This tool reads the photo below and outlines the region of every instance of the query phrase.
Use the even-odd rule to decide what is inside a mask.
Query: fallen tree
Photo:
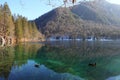
[[[4,46],[6,41],[5,42],[4,36],[0,36],[0,45],[3,46]]]

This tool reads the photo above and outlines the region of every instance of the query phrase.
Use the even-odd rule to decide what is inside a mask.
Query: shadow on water
[[[119,70],[120,64],[120,43],[118,42],[108,41],[110,42],[92,42],[70,41],[59,41],[55,42],[47,42],[42,44],[40,43],[29,43],[16,45],[15,47],[10,47],[0,48],[0,80],[6,80],[4,79],[13,80],[41,80],[39,79],[46,80],[83,80],[83,78],[87,80],[104,80],[110,77],[115,76],[120,74],[120,68]],[[41,65],[37,68],[36,69],[35,64],[39,64]],[[96,66],[89,66],[89,64],[93,64],[96,63]]]

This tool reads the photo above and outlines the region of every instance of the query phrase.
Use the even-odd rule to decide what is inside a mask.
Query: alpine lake
[[[86,42],[80,41],[51,41],[47,42],[39,42],[33,43],[35,42],[27,43],[23,43],[13,46],[0,47],[0,80],[120,80],[120,41],[84,41]]]

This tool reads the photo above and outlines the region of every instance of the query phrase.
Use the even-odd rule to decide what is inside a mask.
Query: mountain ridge
[[[120,6],[106,2],[105,0],[104,0],[100,2],[91,1],[83,2],[80,3],[80,4],[70,7],[67,8],[59,7],[49,12],[34,20],[38,28],[46,37],[46,38],[53,37],[59,37],[59,38],[63,36],[68,36],[73,39],[76,38],[80,38],[84,39],[90,36],[92,36],[96,38],[106,37],[108,38],[112,38],[117,35],[117,39],[119,37],[120,33],[120,28],[119,30],[120,22],[120,15],[118,14],[120,11],[119,6],[120,8]],[[116,11],[116,13],[111,11],[112,10]],[[117,32],[112,34],[111,32]],[[96,32],[97,30],[99,32]],[[96,28],[96,31],[95,30]]]
[[[78,4],[80,5],[73,6],[72,12],[80,16],[82,19],[87,20],[91,20],[97,22],[99,22],[105,24],[111,24],[109,25],[113,24],[117,26],[116,24],[120,25],[119,23],[120,21],[120,18],[119,20],[117,15],[119,15],[115,13],[115,12],[119,13],[120,11],[120,9],[116,10],[115,9],[117,8],[115,7],[120,7],[120,4],[119,6],[117,5],[106,2],[107,1],[96,2],[92,1],[94,2],[89,2]],[[112,12],[111,10],[115,10],[115,11]],[[117,21],[118,19],[119,21]],[[86,16],[87,15],[89,16]]]

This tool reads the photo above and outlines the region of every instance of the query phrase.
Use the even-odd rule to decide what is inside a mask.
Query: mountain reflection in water
[[[115,76],[120,74],[120,43],[119,41],[113,42],[114,41],[98,42],[94,42],[70,41],[59,41],[55,42],[37,43],[31,43],[21,44],[11,47],[1,47],[0,50],[0,80],[46,80],[104,80],[108,79],[109,80],[110,77]],[[96,63],[96,67],[88,66],[89,62],[90,63]],[[39,68],[37,67],[36,69],[35,64],[40,64]]]
[[[47,68],[45,65],[41,64],[39,68],[34,67],[35,62],[31,60],[28,60],[27,64],[23,65],[20,67],[13,67],[9,76],[9,80],[27,80],[25,79],[30,80],[70,80],[68,79],[77,80],[83,80],[83,79],[76,76],[74,76],[68,73],[57,73],[52,70]]]

